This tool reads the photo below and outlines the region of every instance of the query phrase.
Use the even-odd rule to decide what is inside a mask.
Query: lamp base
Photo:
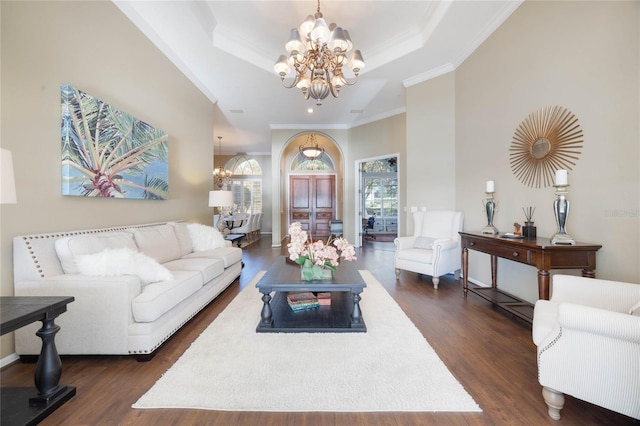
[[[574,239],[569,235],[565,233],[557,233],[552,236],[551,240],[551,244],[558,245],[556,244],[565,245],[575,245],[576,243]]]
[[[491,225],[486,225],[481,231],[482,235],[483,234],[497,235],[499,232],[496,227]]]

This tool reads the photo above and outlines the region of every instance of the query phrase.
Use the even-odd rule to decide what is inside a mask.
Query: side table
[[[76,388],[59,384],[62,371],[62,364],[55,345],[55,335],[61,328],[54,323],[55,318],[67,311],[67,305],[73,301],[74,297],[0,297],[1,334],[3,335],[34,322],[41,321],[43,326],[35,334],[42,339],[42,349],[36,365],[35,376],[35,389],[29,388],[1,387],[2,404],[1,409],[1,422],[3,426],[16,425],[33,425],[37,424],[76,394]]]

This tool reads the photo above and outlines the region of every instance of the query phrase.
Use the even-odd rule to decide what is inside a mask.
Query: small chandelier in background
[[[320,157],[324,152],[324,148],[318,146],[315,135],[313,134],[309,134],[306,141],[303,145],[299,146],[299,150],[302,155],[306,158],[310,160],[314,160]]]
[[[314,98],[318,106],[331,93],[333,97],[338,97],[342,86],[356,84],[360,70],[365,66],[360,50],[355,50],[347,60],[347,55],[352,49],[353,45],[348,32],[334,23],[328,27],[320,10],[320,0],[314,16],[309,15],[299,27],[291,29],[289,41],[284,45],[289,55],[288,59],[284,54],[280,56],[274,67],[275,72],[280,76],[283,86],[287,88],[297,87],[302,90],[305,99]],[[355,75],[354,81],[348,81],[344,75],[342,68],[345,64]],[[293,82],[289,85],[285,83],[285,77],[292,72],[292,66],[295,73]]]
[[[214,181],[214,185],[217,189],[221,189],[225,186],[231,182],[232,171],[223,169],[222,163],[214,169],[213,173]],[[219,145],[219,153],[221,157],[221,141],[222,137],[218,135]]]

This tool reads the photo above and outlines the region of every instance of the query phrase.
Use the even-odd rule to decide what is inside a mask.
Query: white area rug
[[[377,280],[367,271],[360,271],[368,286],[362,294],[361,306],[368,333],[256,333],[255,329],[260,319],[261,295],[254,286],[262,272],[229,305],[146,394],[134,404],[132,408],[186,408],[229,411],[265,411],[288,412],[322,411],[339,412],[426,411],[483,411],[451,374],[418,330]]]

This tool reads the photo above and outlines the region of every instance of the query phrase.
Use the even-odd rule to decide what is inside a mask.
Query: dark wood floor
[[[281,253],[282,249],[271,249],[271,238],[264,238],[244,249],[245,267],[240,278],[204,310],[161,347],[151,361],[142,364],[126,356],[63,357],[63,383],[77,386],[77,395],[44,421],[43,425],[358,425],[613,425],[640,424],[640,422],[567,396],[560,422],[548,418],[537,380],[536,351],[531,339],[531,325],[511,317],[473,294],[464,299],[460,282],[449,276],[442,278],[438,291],[433,288],[429,278],[405,271],[397,282],[393,270],[393,243],[369,242],[358,252],[358,268],[370,270],[389,292],[416,325],[453,374],[481,407],[483,413],[284,413],[262,412],[222,412],[198,410],[134,410],[130,406],[153,385],[195,339],[251,280],[258,271],[266,269]],[[0,375],[2,386],[28,386],[33,384],[34,364],[17,363],[3,369]],[[273,377],[277,384],[277,368]]]

